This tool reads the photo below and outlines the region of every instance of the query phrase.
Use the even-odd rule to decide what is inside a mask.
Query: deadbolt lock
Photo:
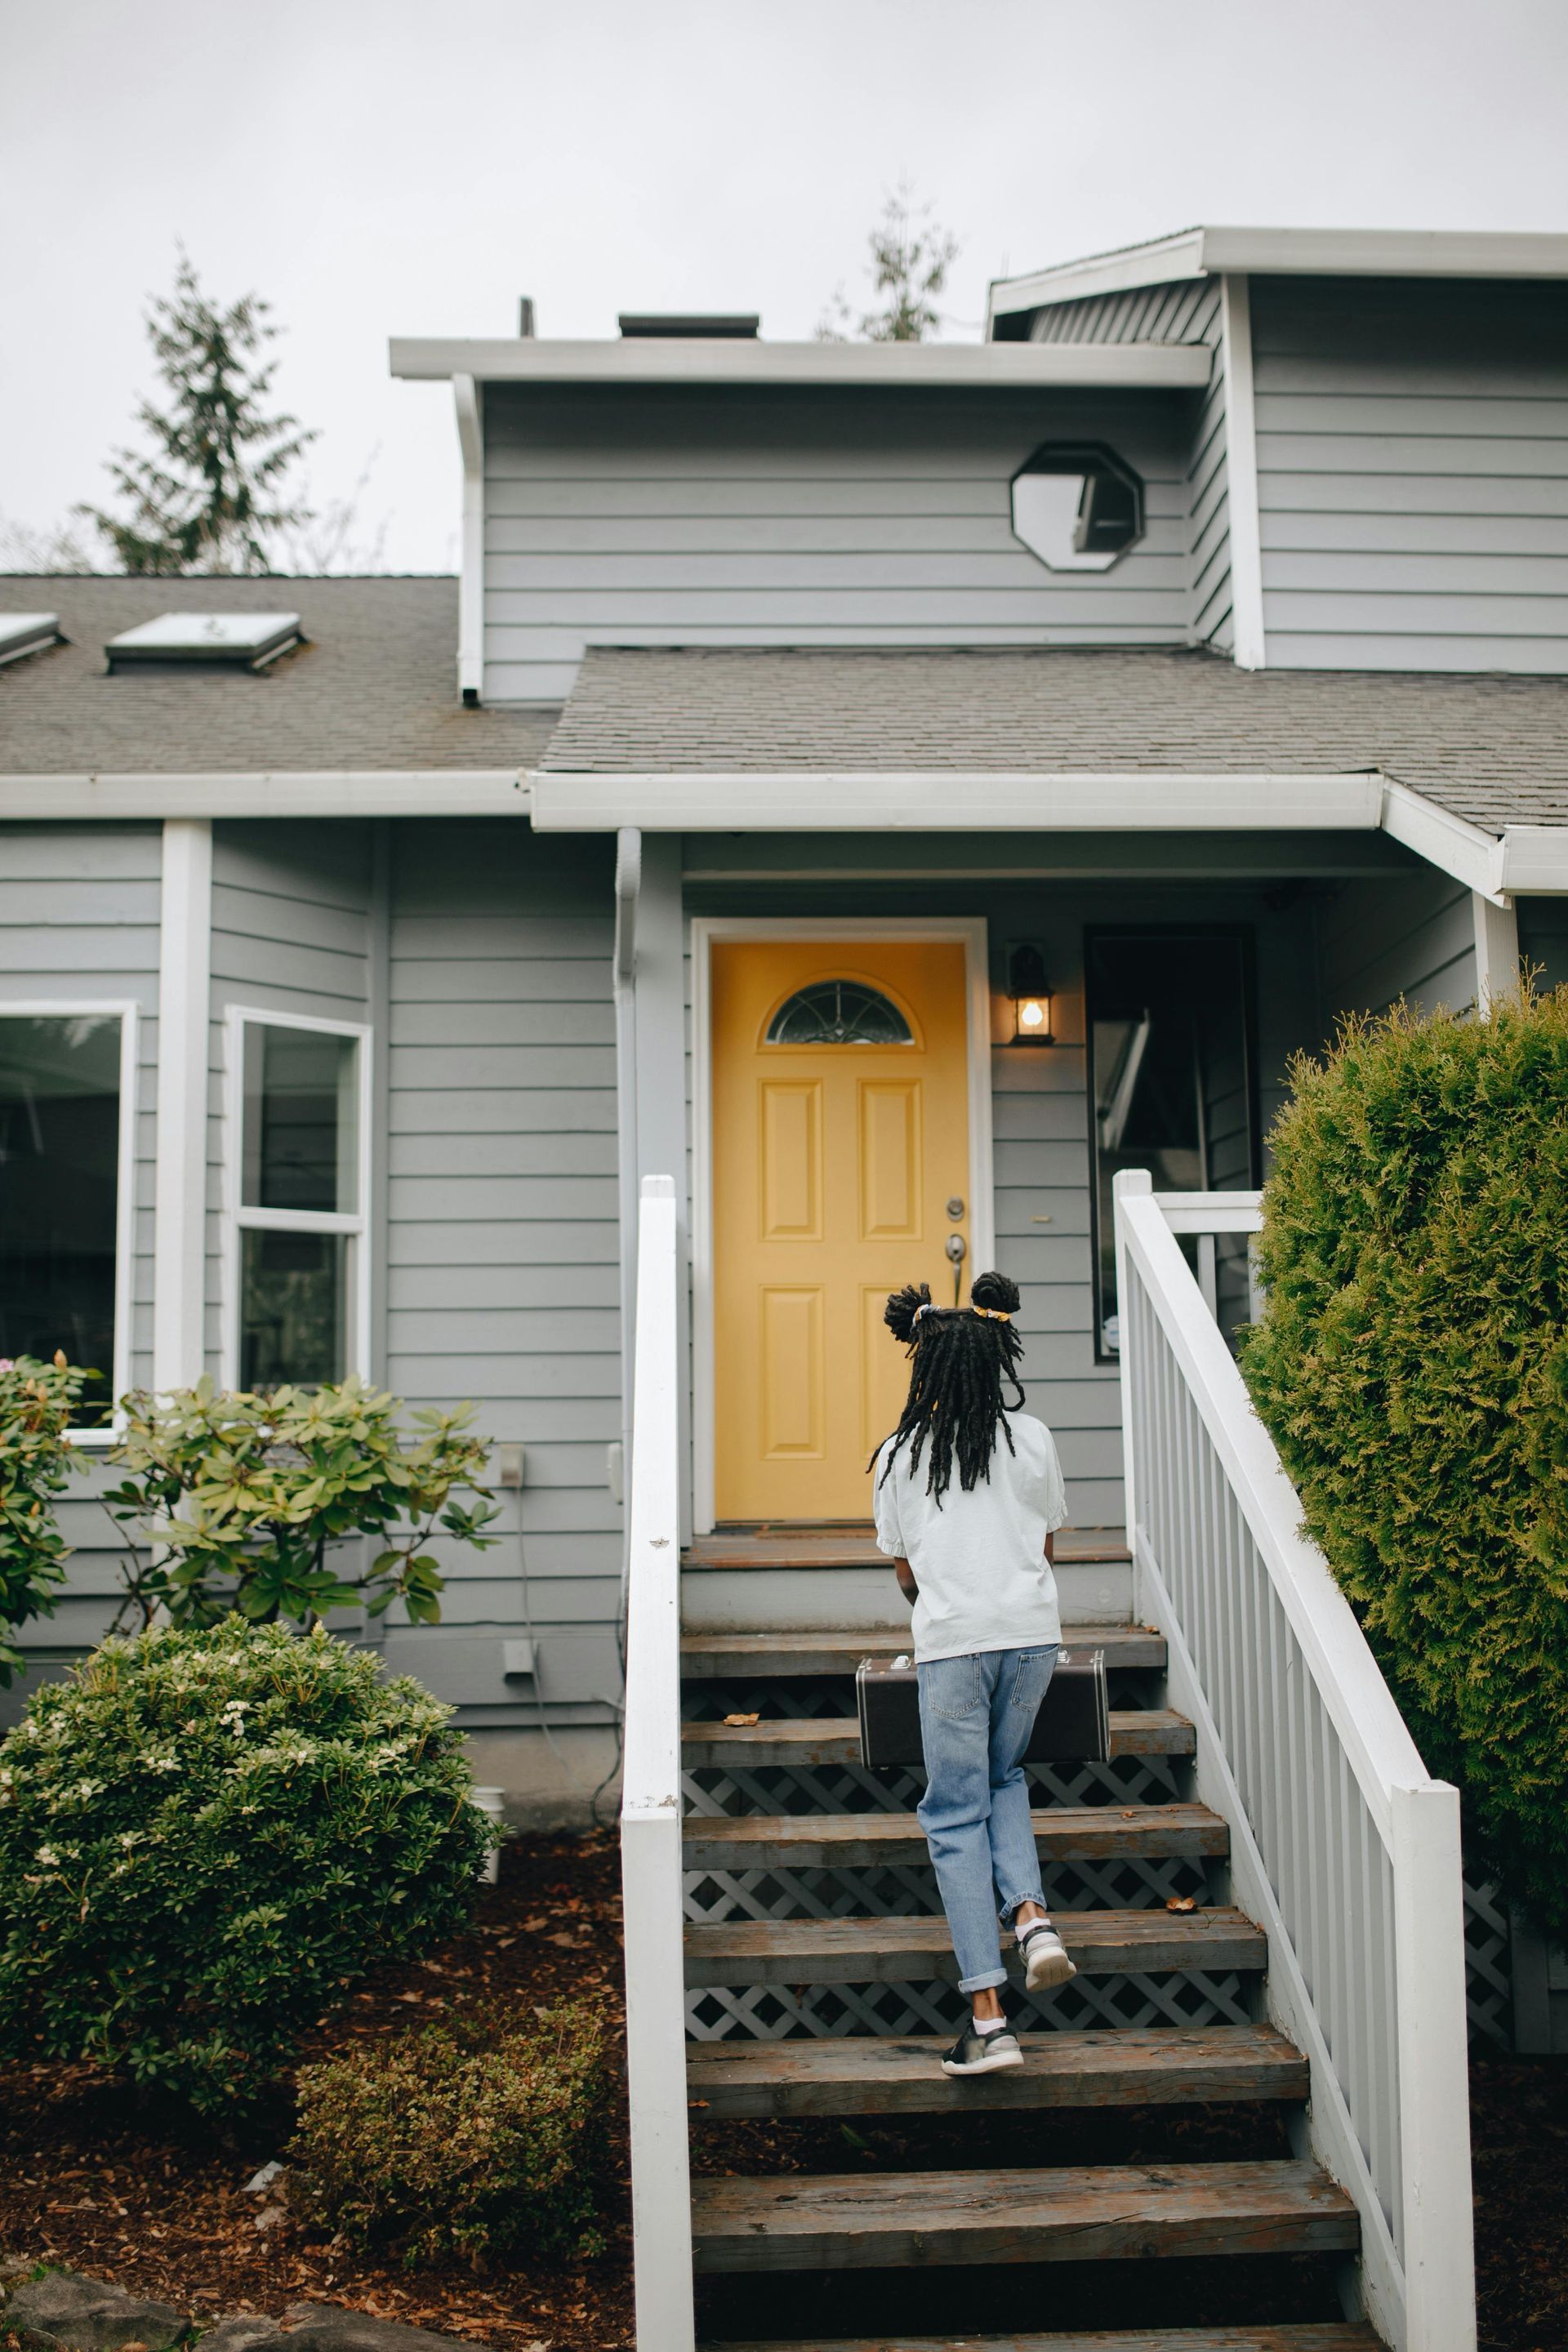
[[[948,1200],[945,1205],[945,1213],[950,1221],[955,1221],[963,1218],[965,1213],[965,1202],[962,1197],[955,1195]]]

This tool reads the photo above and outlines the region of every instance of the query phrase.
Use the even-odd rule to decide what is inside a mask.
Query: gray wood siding
[[[1029,1052],[997,1042],[992,1051],[994,1200],[997,1263],[1019,1283],[1028,1405],[1058,1436],[1073,1524],[1085,1528],[1123,1523],[1119,1369],[1094,1361],[1089,1122],[1085,1055],[1081,1049]],[[688,912],[707,915],[984,915],[989,926],[994,1005],[1000,1028],[1008,942],[1034,939],[1043,943],[1056,991],[1058,1032],[1068,1038],[1083,1036],[1083,933],[1088,925],[1249,922],[1256,939],[1260,1107],[1265,1133],[1282,1101],[1290,1054],[1318,1041],[1312,932],[1308,901],[1271,913],[1257,887],[1218,889],[1146,883],[1018,886],[998,879],[950,889],[913,881],[900,889],[868,884],[687,886]],[[746,851],[752,868],[798,860],[797,845],[752,835]]]
[[[1560,288],[1260,279],[1252,288],[1264,608],[1269,665],[1280,667],[1561,672],[1568,669],[1568,310]]]
[[[157,1026],[162,847],[160,826],[73,824],[68,827],[10,824],[0,831],[0,1001],[9,1005],[109,999],[132,1002],[139,1010],[137,1097],[121,1110],[134,1124],[135,1144],[131,1379],[134,1386],[151,1379]],[[58,1612],[19,1630],[19,1646],[42,1658],[98,1638],[113,1606],[117,1532],[96,1497],[111,1481],[98,1462],[87,1462],[63,1499],[59,1523],[73,1551]],[[14,1720],[29,1686],[22,1683],[0,1712],[0,1723]]]
[[[585,645],[1140,644],[1185,642],[1190,632],[1189,401],[1166,394],[846,396],[829,394],[717,395],[671,391],[490,389],[486,399],[485,697],[496,703],[563,698]],[[1011,535],[1008,479],[1043,439],[1109,439],[1146,478],[1150,525],[1143,541],[1107,574],[1050,573]]]
[[[400,1664],[429,1642],[427,1678],[446,1696],[475,1705],[510,1698],[531,1717],[530,1686],[505,1691],[492,1648],[485,1694],[470,1682],[486,1654],[470,1639],[474,1628],[517,1633],[529,1619],[544,1643],[546,1696],[580,1706],[618,1687],[614,1637],[622,1557],[621,1512],[608,1490],[606,1446],[620,1435],[620,1361],[611,849],[601,842],[535,837],[522,822],[399,824],[392,833],[386,1318],[388,1384],[412,1402],[447,1408],[472,1399],[485,1435],[527,1447],[521,1496],[503,1495],[502,1541],[483,1554],[438,1546],[450,1578],[441,1632],[400,1637]]]
[[[1458,1011],[1474,1003],[1477,989],[1471,894],[1450,877],[1430,867],[1402,877],[1349,883],[1317,907],[1318,953],[1325,1033],[1331,1035],[1340,1017],[1348,1013],[1379,1014],[1403,995],[1418,1012],[1442,1005]]]
[[[1190,576],[1190,629],[1193,639],[1228,651],[1232,643],[1226,427],[1226,383],[1219,367],[1191,414],[1187,473]],[[1033,314],[1028,339],[1044,343],[1160,342],[1218,346],[1221,335],[1221,292],[1218,279],[1178,282],[1049,306]]]

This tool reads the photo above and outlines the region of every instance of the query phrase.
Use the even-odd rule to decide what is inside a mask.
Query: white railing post
[[[1477,2342],[1468,2070],[1468,2027],[1458,1793],[1449,1783],[1431,1781],[1391,1789],[1392,1833],[1407,2340],[1412,2352],[1473,2352]]]
[[[640,2352],[692,2352],[695,2337],[686,2075],[679,1717],[679,1377],[676,1201],[673,1178],[656,1174],[643,1179],[639,1209],[632,1453],[629,1491],[627,1660],[621,1827],[637,2344]]]
[[[1125,1523],[1128,1544],[1132,1555],[1133,1617],[1141,1621],[1146,1612],[1142,1605],[1138,1547],[1135,1538],[1139,1472],[1140,1419],[1134,1398],[1134,1352],[1128,1321],[1133,1290],[1127,1272],[1127,1239],[1122,1202],[1152,1193],[1153,1178],[1148,1170],[1128,1169],[1118,1171],[1113,1179],[1118,1315],[1118,1361],[1121,1401]]]

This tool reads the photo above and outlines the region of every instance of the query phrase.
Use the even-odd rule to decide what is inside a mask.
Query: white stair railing
[[[1367,2315],[1397,2352],[1474,2352],[1476,2340],[1458,1795],[1427,1773],[1355,1619],[1320,1551],[1300,1532],[1301,1507],[1174,1235],[1258,1229],[1256,1197],[1154,1194],[1146,1171],[1116,1178],[1120,1349],[1136,1611],[1167,1635],[1172,1701],[1197,1724],[1199,1794],[1228,1819],[1235,1897],[1269,1933],[1269,2012],[1312,2062],[1312,2095],[1305,2126],[1314,2153],[1357,2202],[1363,2227],[1362,2286]]]
[[[674,1183],[668,1176],[644,1178],[639,1206],[628,1541],[627,1654],[620,1828],[624,1906],[636,2324],[638,2352],[691,2352],[695,2338],[686,2073],[680,1785],[678,1247]]]

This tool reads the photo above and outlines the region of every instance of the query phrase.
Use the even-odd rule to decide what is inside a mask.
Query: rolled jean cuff
[[[958,1990],[966,1994],[972,1994],[979,1990],[995,1989],[1004,1986],[1007,1981],[1005,1969],[999,1969],[993,1970],[988,1970],[970,1978],[960,1978]]]

